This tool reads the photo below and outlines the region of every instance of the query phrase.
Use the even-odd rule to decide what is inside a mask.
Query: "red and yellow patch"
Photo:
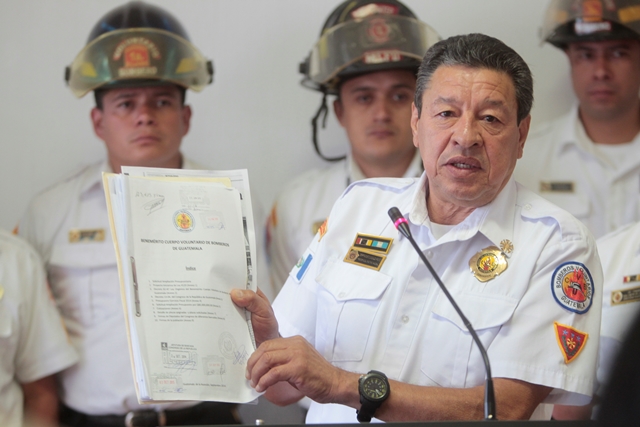
[[[564,363],[568,364],[573,361],[577,357],[584,347],[588,338],[588,334],[580,331],[569,326],[554,322],[554,327],[558,344],[566,362]]]
[[[603,14],[603,9],[601,0],[585,0],[582,4],[583,21],[588,22],[598,22],[602,20]]]
[[[277,211],[277,205],[278,204],[274,203],[269,216],[268,223],[270,223],[272,227],[276,228],[278,224]]]
[[[318,234],[319,236],[318,241],[322,241],[321,240],[326,233],[327,231],[327,223],[328,219],[327,217],[318,230]]]

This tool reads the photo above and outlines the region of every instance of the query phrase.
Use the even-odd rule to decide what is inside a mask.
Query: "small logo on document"
[[[179,231],[184,232],[189,232],[193,230],[195,224],[193,215],[189,211],[185,210],[179,210],[174,214],[173,219],[174,224]]]

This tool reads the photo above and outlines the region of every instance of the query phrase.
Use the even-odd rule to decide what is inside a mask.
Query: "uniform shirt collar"
[[[114,173],[107,159],[106,159],[99,163],[95,164],[87,170],[85,179],[81,188],[80,194],[83,196],[88,193],[98,190],[102,191],[102,173]],[[187,169],[202,169],[202,167],[194,162],[184,157],[184,154],[182,157],[182,168]]]
[[[558,154],[572,146],[578,147],[585,150],[585,142],[579,140],[576,130],[580,127],[582,127],[582,123],[579,118],[578,110],[578,106],[576,103],[566,115],[559,119],[561,126],[559,130],[559,143],[557,146]]]
[[[580,151],[588,153],[595,158],[602,161],[602,157],[598,152],[595,142],[589,137],[579,116],[579,107],[576,103],[572,108],[568,114],[561,119],[563,122],[560,129],[559,138],[560,142],[557,147],[557,151],[558,155],[572,147],[574,147]]]
[[[512,177],[494,200],[486,205],[475,209],[470,215],[457,225],[444,238],[448,240],[467,240],[480,232],[496,246],[500,247],[500,241],[507,239],[513,241],[513,231],[517,193],[516,181]],[[426,173],[423,173],[418,183],[411,201],[404,209],[403,214],[408,214],[412,223],[419,226],[428,225],[430,221],[426,204],[427,188],[427,180]]]
[[[83,183],[81,187],[80,193],[81,197],[82,197],[92,192],[97,190],[102,191],[102,172],[113,173],[113,172],[107,160],[95,164],[88,169],[85,174],[85,178]]]
[[[415,154],[409,166],[402,177],[405,178],[414,178],[420,176],[423,170],[422,160],[418,149]],[[347,154],[347,160],[348,174],[350,178],[350,182],[354,182],[366,179],[362,171],[353,158],[351,154]]]

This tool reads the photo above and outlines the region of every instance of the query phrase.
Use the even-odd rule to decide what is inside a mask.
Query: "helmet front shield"
[[[119,82],[133,83],[137,80],[144,81],[155,80],[172,83],[199,92],[212,81],[213,71],[212,64],[187,40],[171,32],[153,28],[133,28],[108,32],[91,41],[77,56],[67,70],[66,80],[73,93],[79,98],[91,91],[106,85],[116,87]]]
[[[559,47],[571,42],[583,40],[593,40],[620,39],[632,37],[640,39],[640,5],[637,0],[608,0],[604,1],[598,0],[552,0],[546,11],[543,24],[540,30],[541,43],[547,41]]]
[[[311,84],[319,87],[327,84],[343,70],[360,60],[364,65],[363,73],[368,65],[373,71],[377,65],[398,62],[410,58],[416,60],[419,64],[427,50],[430,46],[439,40],[438,34],[428,25],[416,19],[404,16],[376,14],[363,19],[349,21],[335,26],[326,31],[311,51],[306,78]]]

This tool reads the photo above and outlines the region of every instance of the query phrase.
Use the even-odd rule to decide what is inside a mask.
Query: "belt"
[[[215,402],[204,402],[191,407],[172,410],[142,410],[132,411],[124,415],[91,415],[82,413],[66,406],[61,407],[60,419],[62,424],[70,427],[77,426],[108,427],[151,427],[162,426],[210,424],[237,424],[238,420],[235,414],[235,405]]]

